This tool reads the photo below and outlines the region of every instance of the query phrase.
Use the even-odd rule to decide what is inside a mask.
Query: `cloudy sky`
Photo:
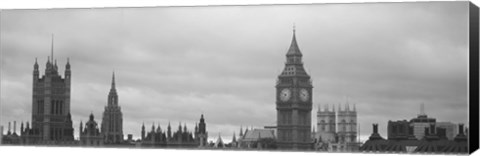
[[[227,141],[235,131],[237,135],[241,125],[258,128],[276,123],[275,96],[275,81],[284,66],[286,53],[292,38],[292,26],[295,22],[297,40],[304,57],[304,64],[313,81],[314,116],[319,105],[345,103],[347,98],[350,103],[356,103],[362,138],[371,135],[371,123],[379,123],[381,135],[386,137],[386,123],[390,120],[408,120],[418,115],[421,102],[425,104],[426,113],[440,121],[450,121],[456,123],[467,123],[468,15],[467,2],[439,2],[434,3],[403,3],[249,6],[181,7],[131,8],[33,10],[2,10],[0,21],[1,79],[1,97],[0,124],[6,127],[9,121],[31,121],[32,75],[34,62],[37,57],[43,75],[47,58],[50,54],[51,34],[55,34],[54,54],[62,74],[68,57],[72,67],[71,111],[77,138],[79,122],[87,120],[91,112],[100,123],[110,86],[112,72],[115,70],[117,89],[124,120],[124,134],[133,134],[135,138],[139,138],[142,122],[150,129],[152,122],[165,128],[169,121],[175,129],[180,122],[192,129],[203,112],[211,139],[220,135]]]

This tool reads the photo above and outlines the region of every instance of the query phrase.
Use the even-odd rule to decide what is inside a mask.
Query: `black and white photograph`
[[[239,151],[280,151],[325,153],[469,154],[469,148],[469,51],[470,17],[469,10],[474,4],[467,1],[444,2],[359,3],[341,4],[251,5],[135,7],[24,9],[2,9],[0,13],[0,146],[15,146],[147,149],[179,149]]]

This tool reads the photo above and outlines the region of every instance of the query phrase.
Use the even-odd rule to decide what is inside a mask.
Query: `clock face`
[[[309,92],[305,89],[301,89],[299,94],[300,98],[303,102],[306,102],[309,98]]]
[[[291,96],[291,92],[290,89],[285,88],[285,89],[282,90],[280,94],[280,97],[281,101],[287,101],[289,100]]]

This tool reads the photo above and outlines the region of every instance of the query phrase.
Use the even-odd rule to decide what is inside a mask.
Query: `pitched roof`
[[[289,56],[293,55],[302,56],[302,54],[299,48],[297,43],[295,34],[295,30],[293,30],[293,35],[291,44],[289,49],[286,55]]]
[[[275,138],[273,130],[261,129],[253,129],[255,130],[246,131],[242,139],[242,141],[258,141],[260,139],[270,138],[274,139]]]

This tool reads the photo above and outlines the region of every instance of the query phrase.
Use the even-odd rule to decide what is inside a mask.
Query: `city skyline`
[[[132,134],[139,139],[142,122],[148,127],[152,124],[166,126],[170,120],[173,127],[179,122],[185,123],[192,129],[200,114],[204,113],[211,137],[221,135],[224,140],[230,139],[234,131],[238,134],[240,125],[259,127],[275,125],[275,82],[285,63],[285,55],[291,42],[292,24],[295,23],[298,44],[303,54],[305,67],[311,76],[314,88],[313,97],[312,125],[316,125],[317,104],[345,103],[345,97],[350,97],[352,103],[356,103],[361,136],[369,136],[371,132],[370,123],[379,123],[381,136],[386,136],[386,120],[409,119],[417,116],[421,102],[426,104],[426,114],[440,121],[467,123],[467,49],[467,11],[462,10],[467,3],[442,3],[361,4],[335,5],[255,6],[191,7],[139,8],[29,10],[6,10],[1,14],[2,71],[1,124],[6,125],[8,121],[29,121],[31,117],[31,76],[34,62],[37,57],[42,75],[45,68],[46,59],[50,51],[50,34],[55,34],[55,55],[62,71],[68,57],[72,66],[72,79],[71,110],[76,139],[80,120],[85,122],[92,111],[98,122],[106,105],[112,71],[115,71],[118,95],[124,118],[124,135]]]

